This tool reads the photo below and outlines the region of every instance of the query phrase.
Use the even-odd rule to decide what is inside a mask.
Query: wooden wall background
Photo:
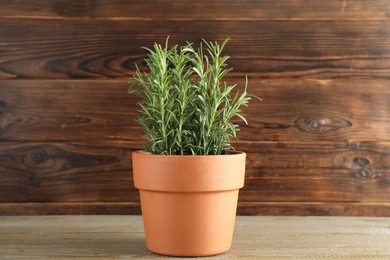
[[[242,127],[236,147],[248,152],[246,185],[240,196],[238,214],[271,215],[357,215],[390,216],[390,2],[386,0],[367,1],[363,0],[199,0],[195,1],[105,0],[0,0],[0,214],[140,214],[138,193],[132,186],[130,152],[142,147],[142,129],[134,123],[137,100],[127,95],[127,80],[133,73],[135,61],[143,67],[144,52],[139,46],[151,46],[154,41],[161,42],[170,34],[172,43],[199,42],[201,38],[216,40],[231,39],[225,53],[231,56],[230,65],[235,67],[227,81],[243,83],[244,75],[249,75],[249,91],[264,98],[264,102],[253,102],[246,112],[250,125]]]

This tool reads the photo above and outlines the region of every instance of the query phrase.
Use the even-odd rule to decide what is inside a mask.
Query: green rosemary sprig
[[[147,151],[153,154],[184,155],[212,155],[225,154],[227,150],[234,149],[230,144],[230,140],[236,138],[236,132],[240,130],[238,125],[231,122],[233,118],[238,117],[247,124],[246,120],[241,111],[241,106],[247,106],[252,96],[247,94],[247,77],[244,93],[234,92],[236,85],[228,85],[222,78],[232,69],[227,66],[228,56],[221,54],[229,39],[227,39],[221,44],[203,41],[207,48],[207,54],[204,53],[202,43],[197,50],[193,48],[193,44],[189,43],[183,46],[168,47],[168,36],[164,47],[159,44],[155,43],[153,49],[145,48],[148,52],[146,63],[151,71],[142,73],[136,65],[136,75],[132,78],[129,93],[134,93],[140,96],[139,106],[141,114],[137,121],[145,128],[145,137],[148,141],[145,145]]]

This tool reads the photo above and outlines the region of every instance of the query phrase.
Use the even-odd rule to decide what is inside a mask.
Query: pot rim
[[[173,192],[195,192],[232,190],[241,188],[244,184],[246,155],[244,152],[238,152],[228,155],[204,155],[194,156],[190,155],[186,156],[178,155],[157,155],[148,153],[144,151],[136,151],[132,153],[133,163],[133,174],[135,187],[142,190]]]
[[[184,155],[175,155],[157,154],[153,154],[144,150],[139,150],[132,152],[135,153],[141,154],[145,156],[162,157],[171,157],[169,158],[177,157],[181,158],[185,157],[188,158],[192,157],[195,158],[214,157],[235,156],[237,156],[241,155],[246,154],[245,152],[241,151],[234,150],[230,151],[229,150],[227,154],[213,155],[192,155],[188,154]]]

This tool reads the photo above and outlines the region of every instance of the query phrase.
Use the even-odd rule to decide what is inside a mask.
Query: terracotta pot
[[[140,151],[132,153],[134,182],[135,186],[140,190],[141,204],[147,247],[153,252],[166,255],[179,256],[204,256],[222,253],[230,249],[233,235],[239,188],[244,186],[245,164],[246,153],[238,152],[226,155],[195,156],[189,155],[182,156],[178,155],[154,155]]]

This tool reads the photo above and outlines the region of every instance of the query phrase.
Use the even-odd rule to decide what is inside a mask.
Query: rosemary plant
[[[145,61],[151,72],[141,72],[136,64],[136,75],[132,77],[129,92],[137,94],[142,98],[138,103],[141,115],[137,120],[145,129],[145,136],[148,141],[145,145],[147,151],[153,154],[184,155],[217,155],[226,153],[229,149],[235,149],[230,145],[230,140],[236,138],[236,132],[239,131],[238,125],[231,122],[232,118],[237,117],[248,124],[239,107],[246,106],[251,98],[247,93],[247,78],[244,93],[232,92],[237,85],[228,85],[222,78],[231,70],[226,63],[229,57],[221,54],[229,39],[226,39],[221,45],[217,42],[204,42],[207,48],[207,53],[203,52],[202,42],[197,50],[191,42],[181,46],[168,47],[168,37],[164,47],[159,44],[155,43],[152,49],[144,47],[149,53]]]

